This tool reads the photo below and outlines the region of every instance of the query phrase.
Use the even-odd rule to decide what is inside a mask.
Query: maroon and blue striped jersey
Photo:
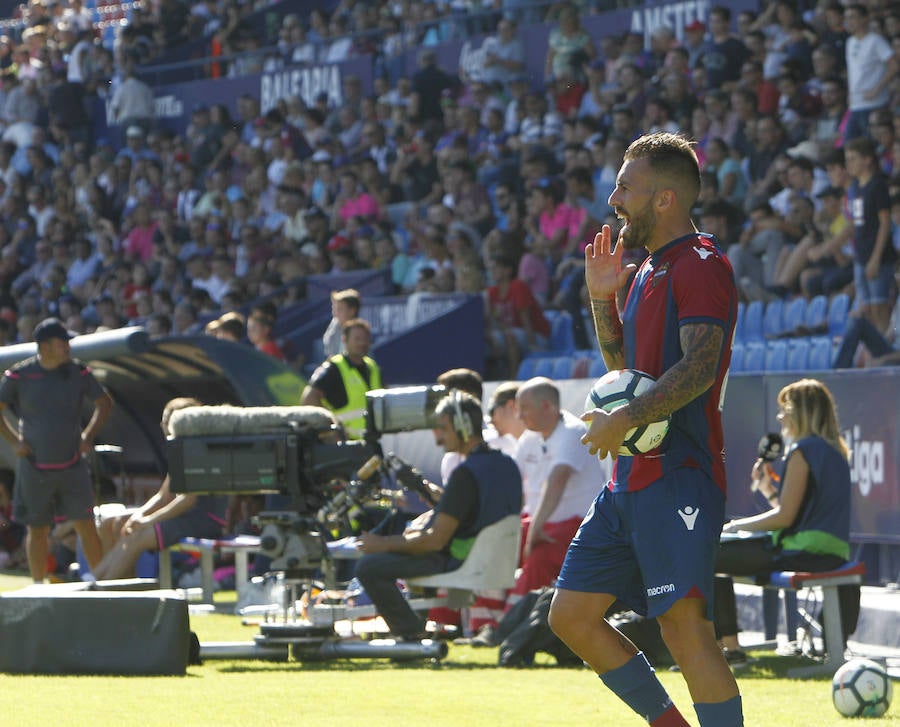
[[[723,328],[723,342],[713,386],[672,415],[668,434],[659,448],[635,457],[619,456],[610,486],[617,491],[635,491],[651,485],[676,468],[691,467],[704,471],[722,492],[726,491],[724,440],[721,415],[737,312],[737,294],[732,267],[712,235],[693,233],[674,240],[647,257],[636,273],[626,300],[623,316],[625,367],[640,370],[657,379],[683,357],[680,341],[680,326],[695,324],[712,324]]]

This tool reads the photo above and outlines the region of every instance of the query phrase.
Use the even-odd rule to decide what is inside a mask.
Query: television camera
[[[327,587],[334,587],[334,571],[327,545],[331,533],[346,533],[357,512],[364,508],[387,500],[394,501],[404,489],[416,493],[428,506],[435,503],[422,474],[395,454],[382,451],[379,438],[385,434],[433,428],[435,407],[446,391],[444,386],[417,386],[367,392],[365,438],[347,441],[329,412],[317,407],[194,407],[175,413],[171,421],[173,436],[167,441],[172,492],[195,494],[267,494],[267,508],[255,518],[261,529],[261,552],[272,559],[271,570],[285,572],[287,577],[302,578],[321,570]]]

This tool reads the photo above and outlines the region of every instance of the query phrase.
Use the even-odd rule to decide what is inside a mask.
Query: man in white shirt
[[[524,541],[520,574],[506,604],[510,606],[530,590],[551,585],[558,575],[569,544],[598,493],[611,477],[609,464],[590,454],[580,440],[588,427],[577,416],[560,408],[560,391],[548,377],[535,377],[522,384],[516,397],[519,416],[527,429],[519,438],[516,458],[523,476],[524,499],[523,510],[523,529]]]
[[[890,85],[898,69],[897,60],[891,45],[883,36],[869,29],[869,10],[862,2],[846,5],[844,12],[845,28],[849,34],[845,47],[847,74],[848,108],[850,112],[844,134],[844,143],[860,136],[868,135],[868,114],[873,110],[887,106],[890,98]]]

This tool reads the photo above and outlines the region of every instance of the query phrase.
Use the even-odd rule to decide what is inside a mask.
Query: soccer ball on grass
[[[892,683],[885,669],[878,663],[867,659],[857,658],[848,661],[841,666],[834,675],[832,683],[832,698],[835,707],[840,714],[849,717],[879,717],[885,714],[890,705],[892,696]]]
[[[597,408],[610,412],[626,404],[652,387],[655,380],[647,374],[633,369],[622,369],[608,372],[594,383],[585,401],[585,410],[591,410]],[[631,456],[648,452],[659,446],[668,431],[669,417],[662,420],[630,429],[618,451],[618,455]]]

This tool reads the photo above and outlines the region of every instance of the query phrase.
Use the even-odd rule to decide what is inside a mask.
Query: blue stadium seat
[[[745,353],[744,344],[737,342],[733,344],[730,367],[730,372],[737,373],[743,371],[744,359]]]
[[[557,353],[571,353],[576,349],[571,314],[565,311],[557,313],[552,319],[550,336],[548,348],[550,352]]]
[[[810,338],[806,337],[798,337],[790,340],[788,344],[787,365],[787,369],[791,371],[806,371],[809,367]]]
[[[540,376],[549,378],[553,378],[554,370],[556,362],[556,357],[550,356],[545,356],[537,358],[535,368],[532,376]]]
[[[813,331],[824,328],[828,313],[828,300],[826,296],[822,295],[817,295],[810,300],[807,306],[804,324],[809,331]]]
[[[827,335],[815,336],[810,339],[810,346],[808,366],[810,370],[817,371],[830,370],[833,366],[833,347],[831,337]]]
[[[764,339],[763,332],[763,322],[764,306],[762,302],[758,300],[754,300],[748,304],[744,313],[742,328],[742,342],[761,341]]]
[[[784,308],[782,316],[782,331],[787,334],[794,332],[805,323],[805,319],[807,303],[804,297],[798,297],[788,303]]]
[[[763,319],[763,336],[766,338],[774,337],[780,335],[784,329],[783,324],[784,302],[780,299],[775,299],[770,301],[766,304]]]
[[[571,356],[561,356],[555,359],[553,371],[551,378],[555,380],[565,380],[573,378],[574,358]]]
[[[601,355],[592,360],[589,369],[589,373],[588,375],[590,379],[598,379],[607,373],[607,367]]]
[[[759,341],[750,341],[745,344],[744,351],[743,371],[750,372],[760,372],[765,371],[766,345]]]
[[[786,340],[781,339],[767,342],[765,354],[765,371],[783,371],[787,369],[788,345]]]
[[[827,320],[828,320],[828,331],[831,336],[842,336],[844,332],[850,307],[850,298],[848,294],[844,293],[840,293],[833,296],[829,305]]]
[[[738,304],[735,328],[735,342],[744,342],[744,333],[743,329],[745,312],[747,305],[740,301]]]
[[[520,362],[516,376],[517,380],[523,381],[533,377],[534,376],[534,372],[538,359],[537,357],[529,357],[524,359]]]

